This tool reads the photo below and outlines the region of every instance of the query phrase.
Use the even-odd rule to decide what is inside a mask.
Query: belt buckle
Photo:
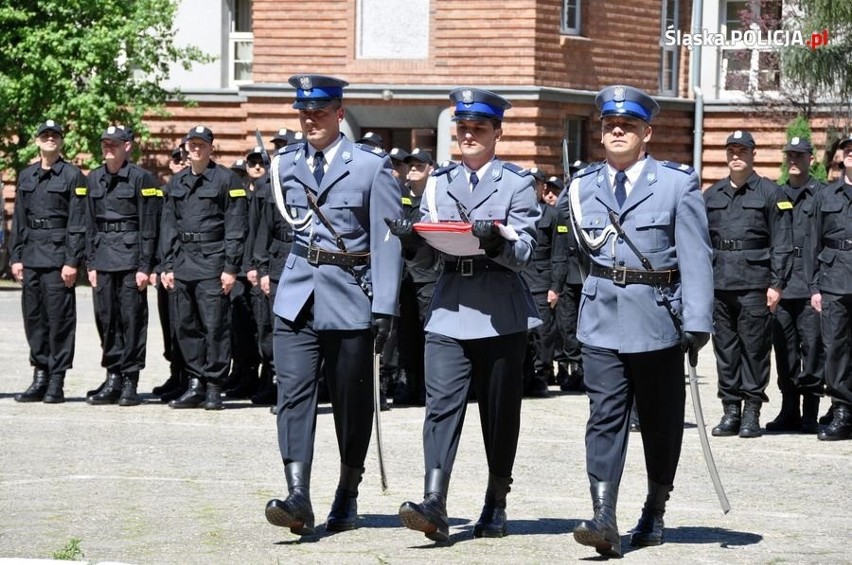
[[[612,279],[615,284],[623,286],[626,285],[627,268],[621,267],[614,267],[612,270]]]
[[[309,246],[307,252],[306,260],[309,264],[314,265],[318,265],[319,261],[320,249],[316,247]]]
[[[473,266],[473,259],[464,259],[459,261],[459,269],[461,276],[468,277],[473,276],[474,271]]]
[[[42,219],[33,219],[32,221],[32,225],[33,229],[42,229],[46,224],[46,220]]]

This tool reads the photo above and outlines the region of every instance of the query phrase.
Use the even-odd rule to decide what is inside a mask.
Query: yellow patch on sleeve
[[[75,194],[78,196],[86,196],[87,194],[87,187],[77,187],[75,190]]]
[[[408,197],[402,197],[402,199],[401,200],[403,205],[412,205],[412,200]]]
[[[246,197],[246,190],[242,188],[236,188],[230,190],[229,193],[232,198],[242,197]]]
[[[164,197],[165,192],[161,189],[157,189],[157,196],[162,197]]]
[[[789,210],[793,209],[793,205],[791,202],[787,201],[779,201],[777,204],[778,209],[783,210]]]
[[[144,188],[140,191],[143,197],[162,196],[162,191],[158,188],[152,187],[150,188]]]
[[[560,233],[567,233],[568,231],[568,227],[564,225],[558,225],[557,228],[557,232]]]

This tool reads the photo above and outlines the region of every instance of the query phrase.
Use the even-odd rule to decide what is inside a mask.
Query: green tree
[[[177,0],[0,0],[0,152],[0,166],[18,171],[35,156],[37,151],[32,141],[37,125],[49,117],[66,126],[64,153],[72,159],[80,155],[90,156],[89,166],[100,155],[99,136],[108,124],[119,124],[133,128],[138,138],[146,139],[149,133],[142,120],[144,114],[165,113],[165,102],[180,93],[161,88],[160,83],[168,77],[171,64],[179,64],[188,70],[194,62],[209,62],[209,57],[196,48],[175,45],[174,19],[177,9]]]
[[[786,133],[786,138],[788,142],[793,138],[796,137],[812,140],[812,133],[808,121],[805,117],[800,115],[795,118],[788,126]],[[815,159],[810,168],[810,175],[824,182],[828,176],[824,165],[821,161]],[[789,179],[789,169],[786,160],[782,161],[781,174],[778,180],[778,184],[785,184]]]

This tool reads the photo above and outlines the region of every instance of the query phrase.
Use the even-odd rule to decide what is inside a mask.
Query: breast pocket
[[[122,185],[115,188],[113,192],[113,204],[117,213],[125,217],[135,217],[137,214],[136,197],[136,193],[133,187],[129,185]]]
[[[63,182],[61,178],[52,178],[46,188],[48,195],[48,209],[54,210],[59,209],[61,210],[67,208],[70,191],[68,186]]]
[[[482,206],[476,209],[474,215],[476,220],[488,220],[500,222],[505,224],[508,219],[508,207],[505,205],[492,205],[490,206]]]
[[[359,231],[365,231],[369,225],[368,211],[364,205],[364,195],[359,192],[333,192],[328,194],[327,206],[330,211],[328,219],[335,227],[341,226],[346,233],[351,233]]]
[[[580,227],[585,233],[594,238],[599,236],[609,223],[608,218],[602,214],[591,214],[583,216],[583,217],[580,223]]]
[[[671,215],[669,212],[657,212],[653,213],[644,213],[636,214],[635,219],[635,227],[637,235],[636,245],[642,250],[653,252],[663,251],[673,246],[673,231]]]
[[[295,220],[303,218],[306,216],[308,209],[308,203],[305,194],[294,190],[289,190],[284,193],[284,200],[288,214]]]
[[[741,203],[743,219],[742,217],[743,225],[754,227],[762,227],[766,226],[766,218],[764,210],[766,204],[765,200],[753,198],[745,198]]]

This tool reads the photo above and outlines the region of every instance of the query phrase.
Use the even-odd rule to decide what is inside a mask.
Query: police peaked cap
[[[453,90],[449,95],[449,99],[456,105],[452,121],[469,120],[478,120],[495,119],[499,121],[503,120],[504,111],[512,107],[511,103],[504,98],[488,90],[466,87]]]
[[[599,92],[595,99],[595,103],[601,113],[599,117],[614,116],[623,116],[637,118],[649,123],[659,112],[660,108],[658,103],[651,97],[641,90],[634,87],[623,85],[614,85],[606,87]]]
[[[292,75],[287,82],[296,89],[296,99],[292,107],[297,110],[322,108],[334,101],[342,99],[343,95],[343,88],[350,84],[345,81],[334,77],[322,75]]]

